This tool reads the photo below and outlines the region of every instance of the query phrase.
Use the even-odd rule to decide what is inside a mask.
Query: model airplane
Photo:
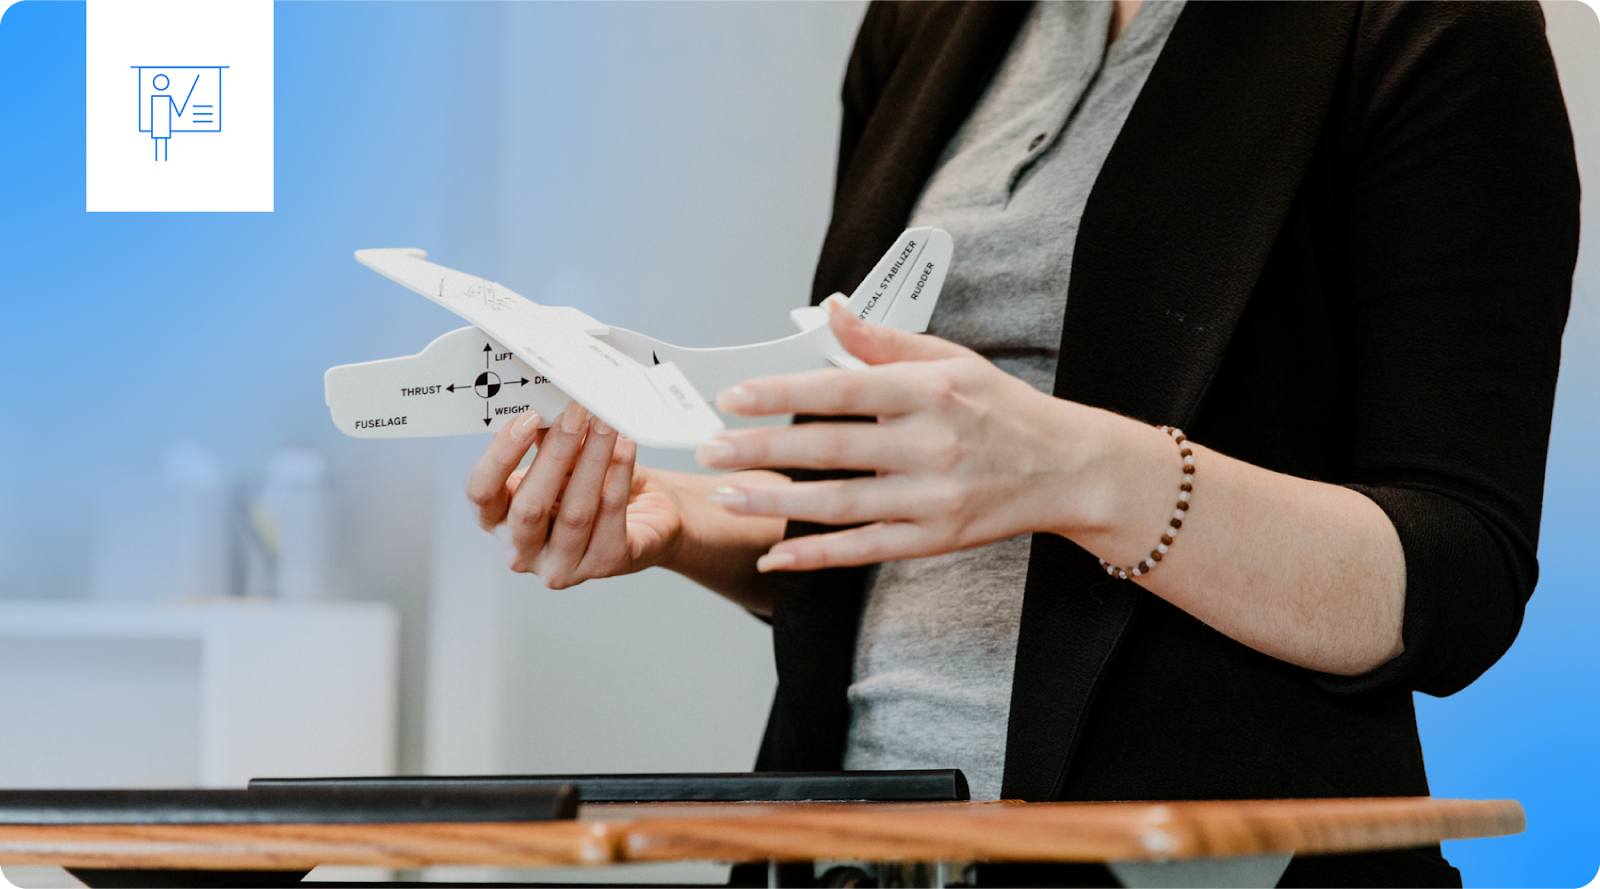
[[[684,348],[599,322],[576,308],[538,305],[503,286],[426,261],[426,251],[411,248],[357,250],[356,260],[463,317],[473,325],[439,336],[418,355],[335,367],[325,373],[325,399],[340,430],[357,438],[399,438],[491,432],[525,412],[536,411],[546,427],[574,399],[622,433],[649,447],[694,448],[726,427],[705,399],[747,378],[834,366],[863,367],[833,336],[823,307],[805,307],[789,313],[801,332],[782,339],[734,347]],[[830,296],[863,319],[918,333],[926,330],[950,261],[953,242],[943,229],[907,229],[850,297]]]

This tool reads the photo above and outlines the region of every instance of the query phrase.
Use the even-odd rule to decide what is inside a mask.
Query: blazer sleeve
[[[1375,501],[1394,523],[1405,553],[1404,654],[1361,677],[1316,676],[1330,692],[1358,693],[1403,687],[1446,696],[1466,686],[1495,662],[1513,642],[1537,577],[1536,548],[1555,383],[1577,249],[1579,187],[1571,132],[1538,4],[1431,4],[1369,4],[1361,13],[1349,69],[1347,116],[1339,122],[1348,191],[1345,251],[1354,316],[1357,422],[1350,487]]]

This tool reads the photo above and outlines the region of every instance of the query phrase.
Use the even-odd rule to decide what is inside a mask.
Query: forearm
[[[1277,473],[1223,455],[1191,442],[1196,467],[1193,494],[1179,533],[1156,569],[1135,579],[1147,589],[1233,639],[1282,660],[1322,672],[1354,675],[1371,671],[1402,652],[1401,627],[1405,596],[1405,562],[1399,538],[1386,514],[1373,501],[1349,489]],[[1131,565],[1149,556],[1174,513],[1182,474],[1178,448],[1166,433],[1122,417],[1096,412],[1100,441],[1089,491],[1065,517],[1059,532],[1115,565]]]
[[[786,522],[780,518],[736,515],[716,506],[710,498],[717,487],[733,482],[769,485],[788,483],[787,477],[771,471],[754,470],[718,475],[693,474],[651,469],[652,473],[672,489],[683,513],[683,531],[675,547],[661,565],[683,575],[759,615],[771,616],[771,604],[756,568],[756,560],[782,538]]]

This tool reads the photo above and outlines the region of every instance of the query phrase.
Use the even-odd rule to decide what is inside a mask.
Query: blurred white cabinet
[[[201,602],[127,605],[98,602],[0,601],[0,787],[241,787],[251,776],[392,775],[396,760],[398,620],[391,606],[382,603],[218,600]]]

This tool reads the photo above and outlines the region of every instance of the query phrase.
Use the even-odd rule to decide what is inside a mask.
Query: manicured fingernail
[[[608,435],[612,433],[612,428],[608,425],[597,415],[591,417],[590,425],[591,431],[599,435]]]
[[[755,394],[741,386],[736,385],[720,393],[716,400],[716,407],[723,411],[734,412],[754,406],[756,399]]]
[[[701,465],[712,467],[733,459],[737,450],[730,442],[720,439],[714,439],[699,446],[696,450],[696,459]]]
[[[722,505],[734,509],[741,508],[747,504],[748,498],[744,492],[737,488],[726,486],[719,486],[708,498],[709,502]]]
[[[567,408],[562,417],[561,428],[566,434],[576,434],[581,431],[587,418],[587,411],[574,401]]]
[[[796,562],[796,558],[792,553],[784,552],[772,553],[770,552],[758,558],[756,565],[758,572],[764,573],[776,570],[781,570],[793,567]]]
[[[524,442],[530,439],[540,426],[542,419],[538,413],[530,410],[526,412],[514,422],[511,435],[520,442]]]
[[[836,316],[841,320],[848,322],[852,320],[859,320],[855,313],[850,311],[846,301],[842,300],[831,300],[823,302],[830,314],[830,320]]]

